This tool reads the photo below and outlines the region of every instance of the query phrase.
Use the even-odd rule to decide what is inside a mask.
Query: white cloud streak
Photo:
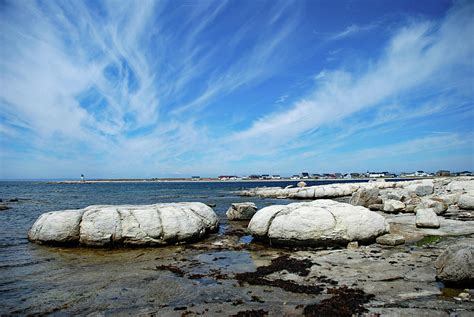
[[[474,30],[474,5],[469,4],[452,9],[441,24],[426,22],[415,23],[405,27],[396,33],[391,40],[382,57],[371,63],[365,72],[357,74],[342,70],[326,71],[317,76],[317,86],[312,93],[296,102],[287,109],[257,119],[251,127],[232,136],[231,140],[250,148],[258,149],[263,153],[283,146],[307,132],[344,119],[362,110],[377,106],[381,107],[391,103],[391,98],[404,96],[422,88],[439,89],[461,74],[452,70],[466,69],[470,73],[473,69],[474,42],[464,40],[469,30]]]

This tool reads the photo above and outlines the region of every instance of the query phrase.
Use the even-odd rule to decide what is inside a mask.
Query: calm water
[[[170,304],[176,297],[175,290],[181,299],[194,296],[194,292],[181,283],[176,285],[173,289],[157,289],[155,294],[143,290],[143,280],[156,279],[156,273],[152,276],[147,276],[151,261],[159,259],[166,261],[180,252],[175,247],[141,250],[93,250],[82,248],[54,248],[37,245],[27,242],[27,232],[39,215],[47,211],[82,208],[96,204],[150,204],[162,202],[197,201],[216,205],[214,209],[219,216],[221,223],[220,235],[225,235],[223,228],[230,227],[224,215],[230,204],[236,202],[253,201],[259,208],[273,204],[287,204],[289,200],[262,199],[251,197],[239,197],[235,191],[247,188],[266,186],[279,186],[296,185],[297,181],[287,182],[253,182],[133,183],[71,184],[51,184],[32,182],[0,182],[0,198],[12,208],[0,212],[0,313],[41,313],[62,312],[83,314],[98,311],[112,311],[123,307],[116,302],[118,298],[127,300],[127,308],[133,309],[133,302],[136,309],[156,304],[155,299]],[[232,268],[236,271],[253,267],[252,254],[242,252],[232,257],[228,254],[221,258],[233,258],[221,265],[226,268]],[[205,263],[207,253],[203,251],[193,255],[198,262]],[[313,183],[322,185],[333,181]],[[7,202],[17,197],[18,202]],[[164,283],[157,283],[154,287],[158,288]],[[219,266],[219,261],[211,264]],[[134,292],[126,292],[132,288]],[[136,276],[135,280],[129,277]],[[173,280],[166,283],[177,282]]]

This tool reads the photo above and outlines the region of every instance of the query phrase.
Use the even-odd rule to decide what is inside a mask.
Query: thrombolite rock
[[[405,240],[403,236],[398,234],[385,234],[387,235],[383,235],[376,238],[376,241],[378,244],[387,245],[393,246],[403,244],[405,243]]]
[[[379,189],[377,188],[368,188],[370,189],[361,188],[352,194],[350,201],[351,204],[357,206],[361,206],[368,207],[371,205],[378,204],[382,203],[382,202],[381,198],[377,197],[379,196]]]
[[[285,205],[276,205],[263,208],[254,215],[249,224],[248,229],[253,236],[259,238],[269,239],[271,243],[283,245],[303,245],[308,246],[347,245],[350,241],[368,242],[389,231],[389,226],[384,217],[361,206],[355,206],[330,200],[317,200],[312,202],[296,203]]]
[[[382,181],[375,181],[364,183],[338,183],[297,188],[265,187],[255,188],[244,190],[240,192],[240,196],[254,196],[278,198],[312,199],[331,198],[342,197],[351,195],[360,189],[391,189],[386,191],[400,192],[403,197],[416,195],[423,196],[432,194],[434,189],[433,180],[427,179],[422,180],[390,182]]]
[[[119,245],[162,245],[179,242],[186,242],[201,238],[211,231],[217,229],[218,219],[213,210],[205,204],[194,202],[192,203],[179,203],[144,205],[121,205],[91,206],[83,209],[49,212],[40,216],[29,231],[28,239],[33,242],[48,244],[74,245],[78,244],[92,246]]]
[[[386,212],[390,213],[395,212],[400,212],[404,210],[405,206],[405,204],[404,203],[397,200],[390,199],[386,199],[384,202],[383,207],[383,211]]]
[[[445,213],[448,207],[448,206],[443,200],[436,198],[423,198],[421,202],[416,208],[416,210],[419,209],[431,208],[438,215]]]
[[[229,208],[226,213],[228,219],[231,220],[250,220],[257,210],[257,208],[255,204],[251,202],[246,202],[244,203],[233,203]]]
[[[433,180],[429,179],[427,180],[423,180],[419,183],[410,184],[410,185],[404,187],[405,189],[408,193],[414,193],[419,196],[426,196],[432,194],[434,191],[434,187]]]
[[[457,284],[470,285],[472,286],[474,282],[474,246],[467,244],[456,244],[448,247],[436,260],[435,265],[437,272],[437,277],[441,280],[445,282]]]
[[[416,212],[416,225],[417,227],[426,228],[439,228],[440,226],[440,222],[435,212],[432,208],[426,208],[424,209],[418,209]]]
[[[463,194],[459,196],[458,204],[459,208],[463,209],[472,210],[474,209],[474,194],[470,193],[466,194]]]
[[[307,186],[307,183],[305,182],[301,181],[297,183],[297,187],[298,187],[302,188]]]
[[[450,182],[446,187],[447,191],[452,192],[466,192],[464,191],[474,192],[474,179],[469,179],[471,178],[466,179],[462,178],[463,179],[456,179]]]

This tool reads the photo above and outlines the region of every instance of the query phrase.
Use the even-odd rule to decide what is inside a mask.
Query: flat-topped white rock
[[[92,206],[78,210],[55,211],[42,214],[33,225],[28,234],[28,239],[33,242],[45,244],[98,246],[117,245],[162,245],[196,240],[201,238],[218,227],[218,218],[214,211],[205,204],[196,202],[188,203],[177,203],[146,205],[114,205]]]
[[[249,224],[248,229],[253,236],[258,238],[269,239],[271,243],[283,245],[303,245],[310,246],[345,245],[349,242],[353,241],[368,242],[389,231],[389,226],[384,217],[364,207],[328,200],[317,200],[312,202],[296,203],[285,205],[276,205],[263,208],[254,215]]]
[[[432,208],[426,208],[422,209],[418,209],[416,212],[416,226],[422,228],[439,228],[440,226],[440,221],[435,212]]]

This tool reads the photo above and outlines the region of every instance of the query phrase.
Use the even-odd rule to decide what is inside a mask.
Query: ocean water
[[[111,249],[63,248],[36,245],[27,241],[27,232],[39,215],[49,211],[81,208],[97,204],[145,204],[192,201],[215,204],[213,208],[220,218],[221,230],[215,235],[223,237],[232,225],[226,220],[225,213],[231,203],[253,201],[259,208],[275,204],[288,204],[290,200],[263,199],[255,197],[239,197],[237,191],[251,187],[296,185],[296,181],[280,182],[186,182],[71,184],[52,184],[37,182],[0,182],[0,197],[11,209],[0,211],[0,314],[35,314],[62,313],[85,314],[98,311],[115,312],[125,310],[137,311],[148,307],[152,311],[161,305],[178,305],[177,298],[185,303],[206,300],[211,295],[205,281],[198,285],[152,271],[156,263],[167,263],[183,251],[181,247],[174,246],[151,249]],[[200,270],[213,269],[236,271],[254,269],[255,254],[245,251],[224,254],[215,261],[213,252],[196,250],[184,254],[187,258],[202,264],[197,266]],[[335,181],[318,181],[307,185],[331,183]],[[202,292],[196,295],[195,288],[202,286]]]

